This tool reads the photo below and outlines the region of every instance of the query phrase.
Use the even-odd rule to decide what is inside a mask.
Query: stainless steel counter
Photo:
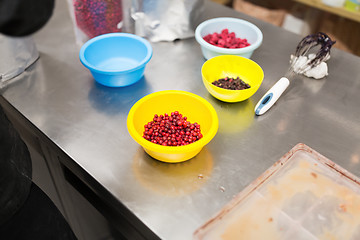
[[[56,11],[50,22],[39,32],[34,35],[41,57],[36,64],[14,82],[2,90],[3,99],[50,141],[72,160],[64,164],[89,186],[98,196],[115,209],[121,206],[133,214],[132,223],[145,226],[161,239],[178,240],[191,239],[193,231],[215,214],[239,192],[262,173],[295,145],[301,141],[351,172],[360,177],[360,58],[332,48],[332,58],[328,61],[329,76],[321,81],[298,76],[291,83],[291,87],[265,115],[256,118],[253,109],[259,98],[287,71],[289,59],[301,37],[214,3],[206,2],[204,19],[220,16],[231,16],[245,19],[255,23],[264,33],[264,42],[252,57],[264,70],[265,78],[258,92],[247,101],[231,104],[218,101],[210,95],[202,84],[200,70],[205,61],[194,38],[172,42],[152,43],[154,54],[145,71],[145,78],[134,85],[124,88],[108,88],[95,83],[89,72],[81,64],[78,58],[80,46],[76,45],[72,24],[65,1],[57,1]],[[177,89],[193,92],[208,100],[217,111],[220,123],[217,135],[194,159],[180,164],[165,164],[150,158],[127,132],[126,123],[127,114],[133,104],[142,97],[154,91]],[[108,193],[111,199],[105,199]]]

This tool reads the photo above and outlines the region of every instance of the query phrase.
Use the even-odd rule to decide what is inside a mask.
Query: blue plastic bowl
[[[98,36],[91,39],[82,46],[79,54],[80,60],[85,67],[89,69],[92,75],[97,82],[103,85],[111,87],[123,87],[133,84],[138,81],[143,77],[146,65],[151,59],[153,50],[149,42],[143,38],[133,34],[127,33],[111,33]]]

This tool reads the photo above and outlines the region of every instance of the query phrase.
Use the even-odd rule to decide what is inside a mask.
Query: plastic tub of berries
[[[261,67],[254,61],[245,57],[229,55],[222,55],[211,58],[203,64],[201,71],[203,83],[206,88],[211,95],[220,100],[226,102],[238,102],[243,101],[251,97],[259,88],[262,83],[264,77],[264,73]]]
[[[146,96],[135,103],[129,112],[127,119],[127,127],[129,132],[132,137],[151,157],[164,162],[174,163],[186,161],[196,156],[202,149],[207,144],[213,139],[217,132],[219,123],[217,113],[211,104],[201,97],[195,94],[189,92],[177,90],[167,90],[153,93]]]
[[[223,55],[235,55],[250,58],[255,50],[262,44],[263,39],[263,35],[260,29],[255,25],[247,21],[237,18],[221,17],[207,20],[198,25],[195,31],[195,37],[198,43],[200,44],[203,55],[206,60],[216,56]]]

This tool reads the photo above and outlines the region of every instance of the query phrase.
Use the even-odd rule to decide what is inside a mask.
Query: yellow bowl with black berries
[[[262,82],[264,77],[264,73],[261,67],[254,61],[250,59],[244,57],[231,55],[220,55],[212,58],[206,61],[203,65],[201,70],[203,83],[206,88],[211,95],[216,98],[222,101],[227,102],[238,102],[243,101],[251,97],[259,88]],[[239,78],[251,87],[245,89],[239,90],[234,90],[221,87],[214,85],[213,83],[222,79],[229,79],[234,80]]]

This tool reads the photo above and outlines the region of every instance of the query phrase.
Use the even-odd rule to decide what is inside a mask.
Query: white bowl
[[[263,35],[260,29],[255,25],[247,21],[240,19],[236,18],[224,17],[220,17],[207,20],[198,25],[195,31],[195,37],[198,43],[200,44],[203,55],[205,59],[209,59],[216,56],[223,55],[235,55],[250,58],[255,50],[262,44]],[[226,28],[231,32],[235,32],[237,38],[246,38],[250,44],[250,46],[239,48],[232,49],[226,48],[218,47],[207,42],[203,39],[206,35],[215,33],[215,32],[219,33]]]

